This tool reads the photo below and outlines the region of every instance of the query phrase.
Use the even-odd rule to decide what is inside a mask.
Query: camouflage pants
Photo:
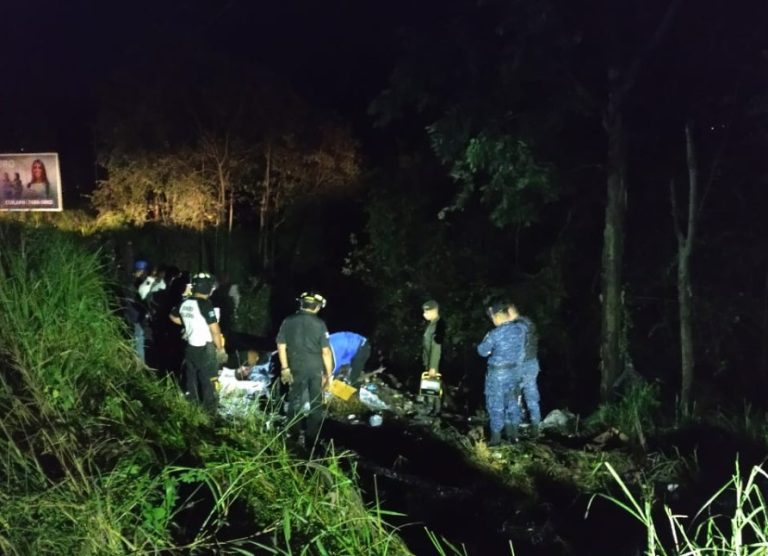
[[[538,367],[529,366],[522,369],[489,369],[486,375],[485,388],[486,408],[489,415],[491,432],[500,432],[506,424],[519,425],[522,420],[522,412],[518,398],[521,394],[530,415],[531,425],[538,425],[540,421],[539,393],[537,383]]]
[[[539,371],[538,363],[534,364],[524,364],[519,375],[519,380],[515,387],[515,398],[517,399],[521,394],[529,413],[531,425],[537,425],[541,422],[540,405],[540,397],[537,382],[537,378]],[[519,404],[516,404],[517,408],[517,413],[516,420],[512,424],[519,424],[521,417]]]
[[[485,388],[486,409],[489,415],[491,433],[499,433],[507,423],[520,423],[520,410],[515,393],[515,386],[520,378],[518,370],[507,369],[495,370],[489,369],[486,375]]]

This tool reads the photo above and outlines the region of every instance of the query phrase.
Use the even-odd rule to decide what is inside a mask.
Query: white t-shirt
[[[184,338],[190,346],[201,347],[214,341],[213,340],[209,325],[217,322],[217,320],[214,309],[210,301],[206,299],[201,299],[192,297],[184,301],[178,308],[178,315],[183,322],[185,331]]]

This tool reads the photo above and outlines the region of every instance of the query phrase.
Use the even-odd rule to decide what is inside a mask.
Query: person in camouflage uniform
[[[508,315],[524,331],[523,346],[523,356],[518,381],[515,386],[515,399],[521,394],[529,413],[532,437],[537,437],[541,420],[540,407],[540,396],[537,383],[537,379],[540,369],[538,358],[538,336],[536,328],[530,318],[520,315],[514,303],[508,305]]]
[[[522,378],[521,372],[524,355],[525,328],[512,317],[509,312],[510,303],[501,302],[493,304],[486,310],[496,328],[487,333],[477,348],[478,355],[489,358],[485,382],[486,407],[490,421],[490,435],[489,445],[500,445],[502,429],[509,440],[517,440],[517,428],[521,420],[521,413],[516,393]]]

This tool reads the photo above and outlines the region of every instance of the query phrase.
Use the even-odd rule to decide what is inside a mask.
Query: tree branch
[[[669,185],[672,217],[673,217],[674,232],[678,242],[679,247],[684,241],[678,215],[678,211],[676,197],[676,190],[674,177],[672,178]]]
[[[617,90],[618,98],[623,99],[624,95],[633,88],[638,73],[642,65],[650,54],[658,45],[668,30],[681,3],[681,0],[672,0],[653,35],[642,50],[637,55],[624,75],[620,85]]]

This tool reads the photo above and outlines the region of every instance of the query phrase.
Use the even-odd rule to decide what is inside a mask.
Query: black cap
[[[497,301],[493,302],[487,306],[487,311],[490,316],[501,313],[506,311],[510,307],[510,303],[505,301]]]
[[[422,304],[422,308],[425,312],[427,310],[438,309],[439,305],[437,301],[433,299],[431,299]]]

